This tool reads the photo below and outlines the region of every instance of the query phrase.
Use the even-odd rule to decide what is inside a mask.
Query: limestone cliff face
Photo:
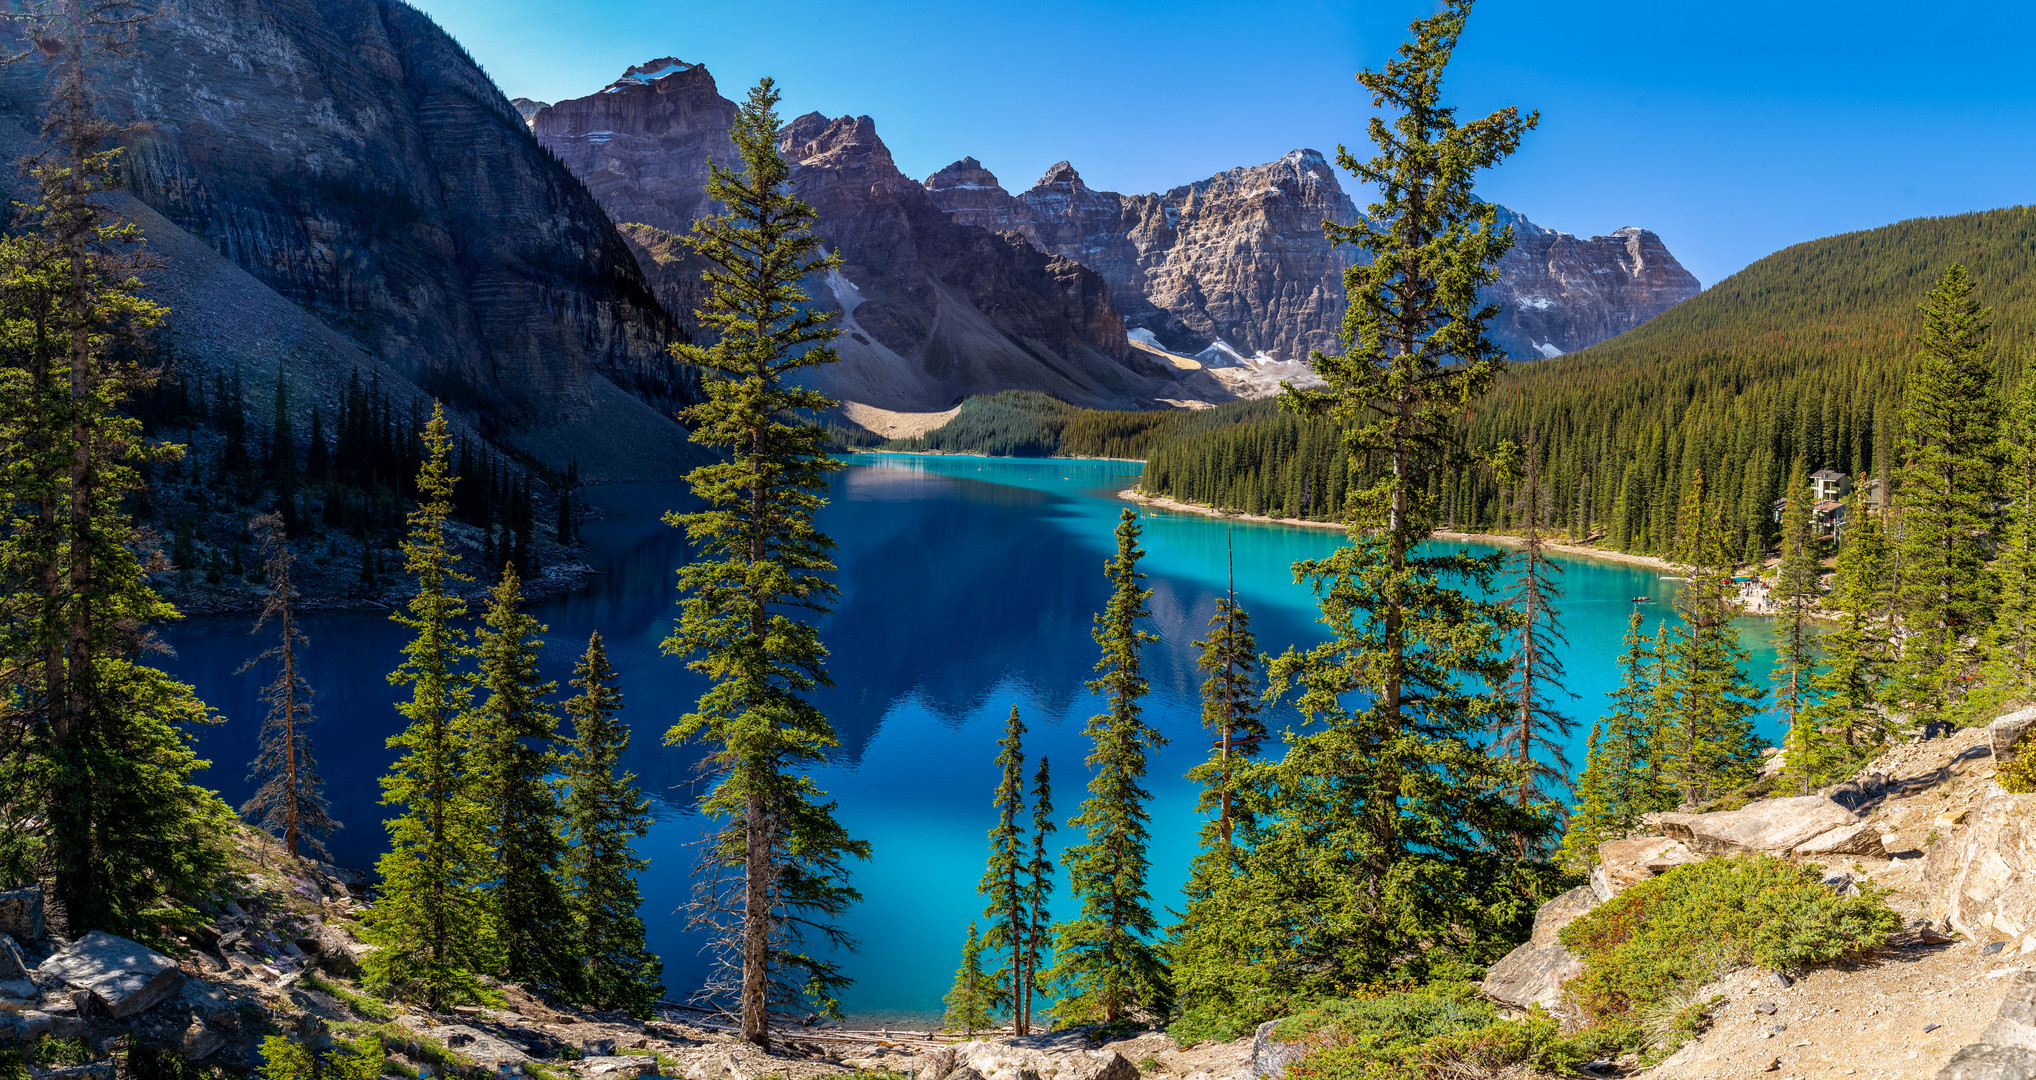
[[[1104,278],[1078,261],[1041,251],[1026,242],[952,220],[919,184],[900,172],[870,118],[809,115],[795,119],[780,133],[780,151],[793,166],[793,185],[819,214],[815,229],[845,260],[840,272],[814,285],[817,300],[842,309],[841,363],[813,373],[814,385],[838,397],[882,408],[912,411],[946,409],[968,395],[1011,389],[1039,389],[1082,404],[1121,407],[1182,395],[1171,371],[1131,348]],[[641,65],[600,93],[535,110],[533,133],[580,177],[632,240],[658,294],[673,311],[689,311],[699,304],[698,265],[675,238],[714,209],[704,194],[708,159],[730,161],[734,105],[721,96],[706,68],[667,58]]]
[[[1012,196],[972,157],[937,172],[924,183],[930,195],[959,222],[1018,233],[1042,250],[1073,258],[1103,275],[1131,330],[1150,332],[1164,347],[1180,353],[1256,356],[1282,361],[1303,360],[1312,349],[1332,349],[1345,308],[1342,273],[1360,253],[1328,243],[1321,223],[1352,224],[1360,215],[1321,153],[1303,148],[1267,164],[1236,169],[1161,194],[1123,195],[1089,189],[1068,162],[1057,163],[1030,189]],[[1700,290],[1654,234],[1636,228],[1586,240],[1544,229],[1501,207],[1501,223],[1515,223],[1519,240],[1501,264],[1495,335],[1513,356],[1528,359],[1572,351],[1630,329]]]
[[[663,407],[691,394],[687,378],[663,353],[675,326],[656,301],[626,244],[579,181],[536,142],[517,111],[455,42],[411,6],[394,0],[167,0],[140,32],[137,53],[102,82],[113,118],[128,124],[126,175],[132,194],[278,292],[325,319],[417,385],[479,415],[512,440],[584,419],[623,387]],[[0,72],[13,117],[26,127],[45,94],[42,70],[25,62]]]
[[[1513,224],[1516,244],[1502,261],[1498,294],[1503,308],[1493,333],[1514,353],[1552,356],[1581,349],[1629,330],[1702,291],[1699,282],[1675,260],[1655,233],[1635,227],[1622,228],[1610,235],[1584,238],[1545,229],[1502,207],[1499,224]]]
[[[730,136],[736,105],[719,94],[711,74],[704,67],[667,57],[633,67],[599,93],[531,110],[529,123],[535,136],[579,178],[628,237],[656,294],[674,315],[686,322],[706,298],[700,282],[703,264],[675,239],[689,230],[691,222],[716,210],[704,193],[710,160],[727,164],[736,158]]]

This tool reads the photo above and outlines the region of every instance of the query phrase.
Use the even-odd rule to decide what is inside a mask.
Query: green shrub
[[[1592,1045],[1562,1038],[1556,1021],[1538,1011],[1522,1021],[1501,1020],[1491,1006],[1477,999],[1472,984],[1452,981],[1367,998],[1330,1002],[1282,1022],[1275,1030],[1276,1038],[1314,1043],[1315,1047],[1287,1068],[1291,1080],[1421,1080],[1493,1074],[1522,1064],[1549,1071],[1569,1071],[1592,1055]]]
[[[373,1034],[337,1043],[329,1054],[317,1054],[300,1044],[281,1036],[272,1035],[264,1038],[261,1044],[263,1063],[257,1074],[261,1080],[377,1080],[387,1061],[382,1042]]]
[[[1678,1044],[1693,1033],[1709,1001],[1698,999],[1697,989],[1748,962],[1786,973],[1872,951],[1901,923],[1886,905],[1883,893],[1866,884],[1858,896],[1840,898],[1820,883],[1821,867],[1793,865],[1764,855],[1710,860],[1677,868],[1633,887],[1567,926],[1559,938],[1584,961],[1584,972],[1566,985],[1572,998],[1592,1022],[1618,1026],[1634,1046]]]
[[[1211,1006],[1199,1006],[1189,1009],[1169,1024],[1166,1030],[1168,1035],[1183,1045],[1207,1041],[1232,1041],[1254,1033],[1257,1023],[1254,1018],[1235,1015]]]
[[[361,1018],[379,1023],[387,1023],[395,1018],[395,1010],[384,1001],[362,994],[313,974],[309,974],[301,981],[304,987],[324,993],[340,1002]]]

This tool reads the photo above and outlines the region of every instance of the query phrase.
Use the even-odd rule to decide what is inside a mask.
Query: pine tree
[[[1266,730],[1261,718],[1253,667],[1257,652],[1247,613],[1236,604],[1234,586],[1218,601],[1208,640],[1194,643],[1203,650],[1197,666],[1211,674],[1202,687],[1204,725],[1218,732],[1214,757],[1191,770],[1187,777],[1204,785],[1196,809],[1215,815],[1201,825],[1200,848],[1183,891],[1188,901],[1176,925],[1169,930],[1169,952],[1177,951],[1179,942],[1204,937],[1203,921],[1220,917],[1220,904],[1211,900],[1225,888],[1226,879],[1237,873],[1240,861],[1234,838],[1238,832],[1249,832],[1255,824],[1238,783],[1238,770],[1258,755]]]
[[[1471,466],[1455,451],[1459,418],[1491,386],[1503,359],[1486,328],[1497,308],[1482,301],[1511,238],[1472,189],[1475,175],[1509,155],[1536,120],[1508,109],[1463,126],[1440,100],[1440,79],[1470,10],[1460,0],[1413,24],[1413,37],[1383,69],[1358,75],[1386,116],[1369,125],[1378,154],[1367,162],[1339,150],[1338,162],[1380,194],[1356,225],[1324,227],[1370,256],[1345,272],[1349,300],[1339,356],[1313,355],[1322,390],[1287,390],[1281,404],[1340,424],[1348,462],[1371,482],[1347,496],[1349,543],[1328,558],[1297,563],[1295,577],[1315,590],[1330,641],[1306,650],[1290,650],[1268,665],[1270,693],[1292,698],[1307,727],[1291,739],[1284,759],[1250,765],[1242,774],[1257,820],[1241,839],[1242,867],[1211,898],[1205,936],[1182,936],[1172,948],[1182,1007],[1261,1017],[1400,972],[1415,978],[1457,962],[1488,963],[1532,914],[1538,890],[1523,879],[1516,838],[1536,844],[1553,822],[1512,802],[1520,770],[1486,752],[1485,733],[1505,704],[1486,689],[1503,681],[1503,606],[1484,600],[1498,567],[1495,559],[1417,550],[1434,529],[1446,480]]]
[[[418,591],[392,619],[412,632],[401,666],[389,676],[391,684],[411,687],[411,698],[396,707],[410,725],[387,743],[403,754],[382,781],[385,805],[401,808],[388,822],[391,849],[379,859],[380,895],[363,920],[366,939],[378,947],[365,959],[365,976],[371,986],[421,1001],[432,1010],[479,1000],[483,988],[477,974],[497,967],[487,885],[496,875],[486,808],[480,804],[472,759],[471,701],[475,679],[463,666],[475,654],[461,625],[467,607],[454,590],[469,578],[459,574],[445,534],[453,482],[448,461],[449,425],[437,403],[423,435],[428,454],[417,481],[422,500],[409,515],[410,534],[401,546]]]
[[[505,564],[499,581],[490,591],[484,626],[479,635],[480,684],[488,696],[471,718],[474,797],[484,815],[495,862],[489,894],[505,978],[572,996],[579,966],[572,947],[571,917],[559,881],[565,851],[558,831],[562,812],[552,774],[556,760],[551,745],[557,738],[555,713],[541,699],[556,690],[556,683],[538,681],[541,624],[521,610],[521,584],[512,566]]]
[[[1987,640],[1988,664],[1970,719],[1976,724],[2029,701],[2036,692],[2036,370],[2030,371],[2025,377],[2008,410],[2003,495],[2007,502],[2002,542],[1994,569],[1999,585],[1997,608]]]
[[[1238,763],[1258,754],[1267,730],[1258,715],[1258,691],[1254,670],[1257,654],[1248,613],[1237,604],[1233,571],[1230,585],[1210,621],[1211,634],[1193,646],[1202,650],[1196,665],[1209,676],[1202,685],[1203,725],[1217,734],[1214,757],[1189,773],[1189,778],[1204,785],[1197,811],[1216,814],[1203,836],[1203,854],[1215,854],[1226,871],[1235,863],[1229,851],[1233,837],[1235,774]]]
[[[254,627],[256,633],[273,622],[277,635],[276,644],[242,666],[235,674],[245,674],[260,663],[274,663],[277,677],[263,690],[262,699],[270,708],[262,729],[259,752],[248,777],[261,783],[239,811],[261,828],[282,834],[285,851],[293,857],[305,852],[326,858],[323,838],[339,827],[331,818],[306,728],[313,721],[312,690],[299,668],[299,651],[309,643],[296,622],[292,567],[294,562],[283,517],[273,512],[259,516],[250,523],[262,543],[268,588],[265,605]]]
[[[1726,536],[1717,504],[1707,503],[1704,478],[1700,470],[1690,481],[1678,513],[1674,559],[1686,580],[1675,599],[1680,622],[1657,653],[1660,659],[1657,677],[1663,775],[1686,804],[1698,804],[1729,784],[1751,779],[1759,758],[1752,726],[1763,693],[1745,675],[1747,656],[1729,622],[1739,611],[1732,598],[1732,567],[1725,551]]]
[[[1775,698],[1788,726],[1785,773],[1798,795],[1806,795],[1840,757],[1828,744],[1817,721],[1818,643],[1810,621],[1821,599],[1821,558],[1813,521],[1814,495],[1805,476],[1805,466],[1796,465],[1783,515],[1781,560],[1773,593],[1777,658],[1774,680]]]
[[[145,628],[177,618],[176,610],[149,586],[145,543],[128,514],[148,466],[179,459],[182,447],[152,446],[128,411],[158,383],[159,371],[137,362],[166,311],[143,297],[141,274],[154,266],[139,229],[120,215],[104,193],[120,188],[118,130],[103,120],[94,69],[118,67],[138,4],[100,0],[23,14],[50,67],[45,149],[25,163],[30,184],[10,234],[0,241],[0,507],[0,765],[0,790],[14,811],[0,834],[0,887],[42,883],[53,929],[70,939],[100,929],[162,945],[165,928],[200,921],[188,900],[209,894],[223,875],[232,813],[215,795],[188,782],[206,763],[192,753],[190,727],[214,720],[189,687],[138,661],[147,645]]]
[[[680,572],[683,612],[664,648],[711,682],[699,705],[668,732],[668,744],[697,740],[709,747],[704,765],[717,779],[700,808],[727,823],[704,850],[709,865],[690,915],[718,952],[717,973],[698,998],[738,1018],[743,1040],[767,1048],[771,1014],[812,1009],[835,1016],[846,976],[804,938],[842,949],[853,944],[831,921],[861,898],[846,882],[846,860],[869,857],[868,844],[849,838],[803,768],[817,764],[839,744],[833,725],[806,695],[830,683],[817,627],[809,618],[829,610],[834,597],[832,540],[812,526],[829,473],[842,466],[826,453],[824,429],[798,418],[823,412],[835,402],[794,384],[794,373],[836,360],[829,311],[807,308],[801,281],[840,265],[810,230],[816,214],[789,186],[790,169],[776,150],[778,90],[765,78],[740,106],[731,135],[744,171],[712,166],[707,195],[730,211],[696,222],[688,245],[707,265],[708,304],[695,315],[717,338],[711,346],[674,345],[675,356],[706,373],[706,401],[686,410],[694,441],[730,456],[692,471],[688,481],[707,509],[666,519],[685,528],[696,555]]]
[[[1022,1003],[1027,993],[1024,958],[1028,932],[1023,874],[1025,854],[1023,830],[1020,821],[1024,799],[1024,756],[1022,742],[1025,729],[1017,707],[1013,705],[995,763],[999,769],[999,782],[992,802],[998,813],[997,825],[989,832],[990,850],[986,871],[977,888],[986,899],[984,915],[990,922],[983,947],[1008,953],[1009,964],[994,973],[991,984],[992,1006],[1001,1005],[1011,1008],[1016,1035],[1028,1034],[1022,1019]]]
[[[1021,956],[1024,989],[1014,1007],[1014,1028],[1021,1031],[1029,1030],[1032,1023],[1032,1008],[1035,998],[1044,988],[1043,967],[1050,957],[1053,922],[1050,910],[1055,865],[1047,853],[1048,837],[1058,829],[1053,819],[1050,766],[1049,759],[1042,755],[1034,779],[1031,853],[1024,868],[1023,902],[1025,906],[1026,928]]]
[[[661,991],[662,962],[646,947],[636,875],[649,864],[634,853],[633,841],[647,836],[652,822],[650,805],[635,784],[635,775],[621,771],[621,759],[630,742],[630,730],[616,718],[623,704],[600,634],[594,633],[575,669],[571,686],[579,692],[564,705],[575,732],[562,766],[565,789],[566,885],[576,929],[571,939],[582,968],[576,981],[578,999],[598,1010],[623,1009],[638,1017],[648,1016]]]
[[[1654,686],[1659,655],[1644,632],[1642,611],[1635,605],[1618,661],[1622,683],[1611,695],[1612,709],[1592,726],[1584,769],[1576,787],[1576,799],[1558,860],[1576,873],[1596,863],[1598,846],[1605,841],[1624,838],[1637,826],[1640,815],[1673,808],[1677,794],[1663,783],[1659,761],[1660,739]]]
[[[1507,559],[1516,582],[1507,602],[1512,610],[1517,638],[1508,679],[1502,689],[1509,705],[1493,722],[1493,753],[1513,761],[1520,777],[1512,798],[1523,811],[1547,804],[1560,808],[1560,793],[1570,786],[1570,765],[1565,748],[1576,722],[1556,704],[1556,694],[1574,697],[1564,686],[1566,673],[1558,646],[1567,646],[1556,604],[1561,599],[1561,566],[1548,558],[1541,531],[1550,510],[1540,471],[1540,450],[1530,434],[1517,484],[1521,547]],[[1532,850],[1533,837],[1523,834],[1514,838],[1521,857],[1540,853]]]
[[[1892,669],[1895,634],[1894,587],[1890,552],[1881,513],[1867,513],[1856,497],[1847,506],[1847,524],[1836,558],[1833,590],[1827,602],[1837,608],[1838,626],[1825,637],[1830,664],[1816,679],[1817,706],[1809,715],[1813,723],[1842,729],[1849,754],[1855,758],[1884,743],[1891,733],[1884,702]]]
[[[1962,265],[1953,264],[1922,306],[1923,322],[1916,365],[1911,372],[1903,401],[1904,436],[1901,468],[1896,481],[1902,575],[1901,613],[1905,631],[1899,673],[1901,698],[1914,718],[1928,725],[1950,722],[1979,667],[1982,636],[1993,620],[1996,589],[1987,565],[1992,545],[1999,464],[1997,443],[2000,405],[1993,391],[1994,370],[1985,353],[1993,316],[1974,296],[1975,283]]]
[[[977,1031],[991,1026],[992,998],[995,992],[990,979],[983,971],[982,956],[983,945],[978,936],[976,924],[971,921],[963,950],[961,967],[957,971],[954,984],[944,999],[946,1007],[942,1020],[943,1031],[959,1031],[972,1040]]]
[[[1104,695],[1108,711],[1092,716],[1085,731],[1092,741],[1090,795],[1070,824],[1086,830],[1087,838],[1066,853],[1071,890],[1081,905],[1078,917],[1055,927],[1055,964],[1049,979],[1060,991],[1054,1011],[1058,1024],[1088,1019],[1115,1024],[1136,1007],[1164,1012],[1168,994],[1163,963],[1147,937],[1159,930],[1147,894],[1149,794],[1143,787],[1147,748],[1163,746],[1166,739],[1143,718],[1140,700],[1148,690],[1140,655],[1143,646],[1159,636],[1143,629],[1151,590],[1141,588],[1139,528],[1136,510],[1125,508],[1116,531],[1118,553],[1104,567],[1114,589],[1091,634],[1104,653],[1095,668],[1100,677],[1087,683],[1090,693]]]

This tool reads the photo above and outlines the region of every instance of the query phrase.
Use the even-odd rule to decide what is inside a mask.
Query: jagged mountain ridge
[[[127,125],[125,176],[130,191],[165,219],[350,338],[399,376],[470,415],[493,438],[561,468],[575,454],[591,476],[633,476],[682,461],[685,436],[668,412],[695,392],[690,372],[664,353],[678,327],[659,305],[627,245],[580,182],[530,137],[515,108],[459,46],[422,13],[396,0],[172,0],[140,28],[134,53],[100,84],[112,119]],[[23,62],[0,71],[10,122],[0,122],[0,144],[26,149],[46,93],[41,65]],[[312,368],[344,381],[355,357],[315,357]]]
[[[1009,389],[1036,389],[1080,404],[1131,408],[1169,397],[1225,398],[1220,386],[1195,370],[1179,370],[1131,347],[1103,277],[1076,261],[951,219],[918,183],[899,171],[869,117],[827,118],[816,113],[797,118],[780,133],[780,150],[793,166],[793,186],[818,212],[817,230],[842,254],[846,264],[816,290],[842,311],[841,363],[812,373],[813,385],[839,398],[885,409],[920,411],[946,409],[965,397]],[[673,237],[713,210],[704,193],[708,160],[733,161],[728,135],[735,110],[704,67],[665,57],[636,67],[598,93],[533,109],[529,124],[540,142],[567,163],[631,237],[659,296],[673,310],[690,311],[701,301],[698,262]]]
[[[927,177],[925,188],[956,220],[990,229],[1016,231],[1043,250],[1073,257],[1104,275],[1132,331],[1148,331],[1165,348],[1219,362],[1225,357],[1297,362],[1314,349],[1331,349],[1346,306],[1340,276],[1359,253],[1329,244],[1320,223],[1352,224],[1360,211],[1340,186],[1335,170],[1318,150],[1298,149],[1271,163],[1234,169],[1159,194],[1127,195],[1090,189],[1068,161],[1056,162],[1031,189],[1012,195],[974,158],[965,158]],[[1543,228],[1501,206],[1501,223],[1516,225],[1516,246],[1503,258],[1494,297],[1503,309],[1492,330],[1515,358],[1532,359],[1574,351],[1633,328],[1701,290],[1651,231],[1631,227],[1588,240]]]

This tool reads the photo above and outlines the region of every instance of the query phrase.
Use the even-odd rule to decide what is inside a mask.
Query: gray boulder
[[[697,1059],[684,1070],[684,1080],[750,1080],[749,1075],[731,1053],[723,1051]]]
[[[1852,827],[1858,823],[1857,815],[1833,800],[1819,795],[1760,800],[1738,810],[1700,814],[1666,813],[1648,816],[1669,838],[1680,840],[1699,855],[1734,855],[1763,852],[1778,855],[1794,852],[1798,847],[1834,830]]]
[[[35,942],[45,937],[45,922],[43,896],[39,885],[0,892],[0,931],[18,941]]]
[[[471,1059],[482,1067],[498,1071],[520,1072],[522,1066],[531,1060],[530,1055],[521,1048],[478,1029],[464,1025],[446,1025],[423,1030],[423,1034],[444,1044]]]
[[[1567,892],[1543,905],[1537,914],[1531,938],[1492,967],[1482,984],[1483,994],[1494,1000],[1523,1010],[1534,1004],[1556,1014],[1562,1013],[1563,983],[1583,972],[1582,961],[1560,943],[1559,931],[1598,905],[1598,894],[1588,885]]]
[[[36,971],[43,980],[55,980],[88,993],[114,1018],[124,1018],[151,1008],[176,992],[184,978],[175,960],[128,939],[96,931],[45,960]]]
[[[1886,853],[1881,835],[1876,827],[1867,823],[1860,823],[1830,830],[1796,847],[1793,851],[1795,855],[1810,858],[1822,856],[1852,856],[1883,858]]]
[[[936,1075],[948,1080],[969,1080],[968,1073],[981,1080],[1139,1080],[1139,1070],[1122,1054],[1110,1049],[1095,1050],[1079,1049],[1055,1051],[978,1039],[946,1047],[923,1059],[919,1075],[924,1080]]]
[[[656,1074],[659,1066],[657,1057],[649,1055],[607,1055],[585,1058],[576,1064],[577,1070],[589,1080],[634,1080],[638,1077]],[[725,1077],[725,1080],[747,1080],[737,1075]]]
[[[2036,1050],[2017,1046],[2003,1046],[1981,1043],[1963,1047],[1937,1074],[1937,1080],[2036,1080]]]
[[[202,1061],[214,1054],[226,1044],[226,1036],[200,1021],[194,1021],[182,1033],[180,1047],[182,1057],[188,1061]]]
[[[1999,760],[2036,726],[2036,705],[1997,718],[1989,725],[1989,744],[1992,755]]]
[[[1933,849],[1932,858],[1950,878],[1940,898],[1941,915],[1967,939],[1979,942],[2002,941],[2017,943],[2036,940],[2036,815],[2036,795],[2019,795],[1996,792],[1988,795],[1975,809],[1963,836],[1940,841],[1947,849],[1941,854]]]
[[[1288,1065],[1305,1055],[1310,1047],[1303,1041],[1280,1041],[1273,1036],[1280,1020],[1264,1022],[1255,1031],[1252,1044],[1252,1076],[1259,1080],[1283,1080]]]
[[[1590,887],[1600,901],[1607,901],[1626,889],[1675,867],[1699,861],[1703,858],[1681,841],[1664,836],[1652,836],[1602,842],[1598,849],[1599,862],[1590,875]]]

